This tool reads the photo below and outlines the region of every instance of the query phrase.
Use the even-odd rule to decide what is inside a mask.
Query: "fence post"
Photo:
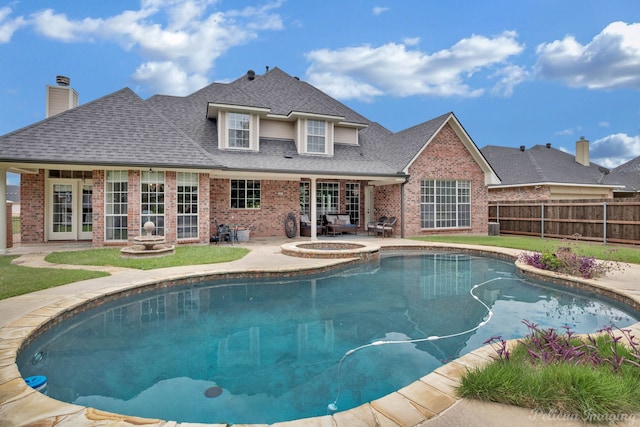
[[[544,211],[544,203],[541,203],[541,238],[544,238],[544,220],[545,216]]]
[[[606,200],[603,204],[603,244],[607,245],[607,203]]]
[[[500,222],[499,209],[499,203],[496,203],[496,222],[498,223]]]

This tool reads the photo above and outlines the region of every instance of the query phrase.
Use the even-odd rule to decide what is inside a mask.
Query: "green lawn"
[[[56,252],[47,256],[46,260],[53,263],[80,265],[109,266],[132,268],[145,270],[178,266],[226,262],[240,259],[248,253],[247,249],[241,248],[208,246],[186,246],[177,248],[175,254],[159,258],[143,259],[138,260],[120,258],[120,250],[116,248],[61,252]],[[50,268],[35,268],[10,264],[17,256],[0,256],[0,299],[7,298],[83,280],[106,276],[109,273],[83,270],[73,270]]]
[[[157,258],[137,259],[121,258],[119,248],[108,248],[79,251],[55,252],[46,256],[45,260],[52,263],[78,265],[109,266],[131,268],[145,270],[170,267],[216,263],[233,261],[243,257],[250,251],[247,249],[235,247],[205,245],[207,246],[194,245],[177,247],[175,254]]]
[[[542,252],[546,250],[550,250],[554,251],[560,246],[565,246],[569,245],[576,254],[593,257],[603,260],[640,264],[640,248],[626,246],[612,245],[607,245],[569,240],[549,239],[521,236],[492,236],[441,235],[437,236],[432,236],[414,237],[413,240],[463,244],[468,244],[490,246],[496,246],[517,249],[522,249],[523,251]]]
[[[3,299],[78,281],[107,276],[109,273],[81,270],[66,270],[50,268],[33,268],[16,265],[12,265],[10,262],[18,256],[0,256],[0,299]]]

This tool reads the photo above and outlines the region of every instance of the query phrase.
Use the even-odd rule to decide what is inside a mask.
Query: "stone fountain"
[[[152,235],[156,225],[152,221],[147,221],[143,227],[145,232],[144,235],[137,236],[133,238],[134,244],[133,246],[129,246],[121,249],[121,258],[149,258],[158,257],[175,253],[175,249],[174,245],[166,244],[164,236]]]

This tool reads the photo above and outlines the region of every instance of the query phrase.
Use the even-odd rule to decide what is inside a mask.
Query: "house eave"
[[[534,187],[548,186],[559,187],[580,187],[610,189],[617,189],[624,188],[624,185],[615,185],[593,184],[568,183],[556,182],[536,182],[534,183],[510,184],[489,185],[488,187],[491,191],[491,189],[507,189],[511,188]]]

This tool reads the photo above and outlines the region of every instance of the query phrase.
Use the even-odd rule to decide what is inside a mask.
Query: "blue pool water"
[[[448,253],[384,254],[379,263],[310,276],[281,279],[233,280],[159,290],[101,305],[65,322],[34,340],[17,358],[22,376],[46,375],[49,396],[60,400],[118,413],[185,422],[224,423],[270,423],[327,414],[329,405],[345,410],[386,395],[422,377],[439,366],[483,345],[488,338],[499,335],[506,339],[526,336],[523,318],[547,327],[570,326],[575,332],[593,332],[605,326],[625,327],[637,321],[637,314],[618,306],[556,287],[518,278],[512,263],[490,258]],[[394,342],[448,336],[453,337],[402,344]],[[394,344],[366,346],[384,340]]]

